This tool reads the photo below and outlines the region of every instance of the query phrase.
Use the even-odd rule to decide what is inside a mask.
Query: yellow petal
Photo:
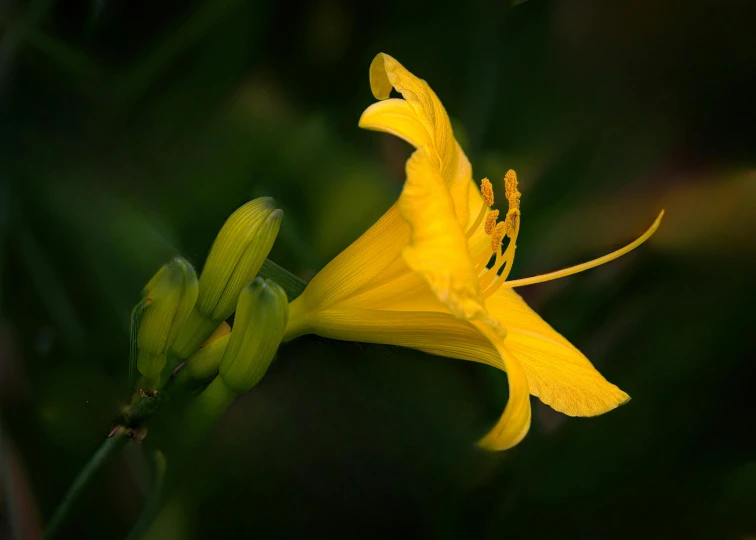
[[[628,395],[603,377],[583,354],[532,310],[518,294],[510,289],[501,289],[485,302],[489,313],[507,329],[506,346],[519,360],[527,376],[530,393],[556,410],[571,416],[595,416],[606,412],[630,400]]]
[[[478,444],[482,447],[489,450],[505,450],[518,444],[526,435],[530,427],[531,419],[530,395],[526,375],[516,356],[512,354],[504,343],[509,341],[502,340],[498,333],[482,322],[473,322],[479,331],[487,338],[496,349],[505,366],[507,374],[509,387],[509,397],[505,409],[497,423],[486,436],[481,439]]]
[[[359,309],[328,309],[309,314],[305,319],[293,310],[293,303],[290,307],[290,321],[306,320],[307,332],[328,338],[339,340],[402,346],[453,358],[467,359],[490,365],[501,370],[505,370],[505,363],[487,339],[468,322],[454,317],[447,312],[402,311],[398,312],[381,310]]]
[[[403,139],[417,148],[425,146],[434,148],[434,141],[426,126],[422,123],[409,103],[402,99],[394,98],[375,103],[364,111],[359,121],[359,127],[367,129],[389,133]]]
[[[454,315],[469,319],[484,311],[478,287],[477,275],[469,256],[466,239],[456,219],[452,197],[439,173],[433,166],[424,148],[416,151],[406,163],[407,179],[398,203],[400,215],[409,223],[411,230],[410,243],[403,251],[404,260],[411,269],[422,275],[439,300],[446,305]]]
[[[325,308],[346,298],[378,276],[401,256],[401,248],[409,241],[409,228],[407,222],[400,218],[396,203],[374,224],[361,236],[328,264],[312,279],[303,293],[294,302],[300,311],[312,311]]]
[[[309,315],[306,331],[331,339],[402,346],[454,358],[468,359],[488,364],[507,373],[510,387],[510,397],[506,408],[498,423],[479,444],[489,450],[504,450],[518,443],[527,433],[530,423],[530,409],[527,376],[514,355],[507,351],[503,341],[496,331],[483,322],[474,322],[475,326],[442,312],[366,310],[362,309],[328,309]],[[290,320],[297,315],[290,311]]]
[[[374,96],[381,101],[389,97],[392,87],[403,96],[408,107],[402,107],[394,103],[384,107],[371,106],[365,113],[360,122],[361,127],[392,133],[406,140],[417,147],[427,145],[430,161],[441,173],[453,197],[457,217],[461,227],[467,223],[467,208],[468,186],[472,175],[470,163],[455,138],[448,115],[440,100],[425,81],[416,77],[391,56],[381,53],[374,58],[370,68],[370,83]]]
[[[583,354],[532,310],[517,293],[510,289],[502,289],[486,301],[486,306],[491,317],[497,320],[507,331],[505,342],[508,349],[520,362],[527,378],[530,393],[556,410],[572,416],[595,416],[615,408],[629,399],[627,394],[604,378]],[[409,334],[418,332],[417,328],[432,311],[442,315],[447,309],[428,289],[417,274],[409,273],[400,278],[351,298],[339,304],[341,308],[377,317],[381,333],[388,333],[391,323],[397,332],[400,326]],[[499,363],[499,354],[480,334],[464,326],[454,332],[456,337],[450,342],[446,340],[444,326],[439,326],[441,331],[413,341],[411,334],[395,344],[415,348],[431,354],[485,363],[506,370],[505,366]],[[369,322],[360,322],[365,337],[370,337]],[[424,313],[416,319],[412,312]],[[380,343],[393,343],[384,337]],[[465,344],[456,343],[463,339]]]
[[[413,271],[407,265],[403,258],[399,257],[379,274],[356,290],[348,297],[331,306],[346,309],[382,309],[406,311],[410,310],[419,311],[448,311],[447,307],[441,303],[428,287],[423,277]],[[486,249],[490,249],[491,237],[485,234],[483,227],[478,227],[476,231],[468,241],[468,253],[477,253]],[[477,213],[483,203],[479,188],[472,180],[469,184],[470,202],[470,214]]]
[[[365,289],[332,307],[340,309],[357,309],[403,311],[437,311],[449,314],[449,308],[440,301],[436,295],[428,286],[427,282],[423,276],[411,270],[403,260],[405,271],[400,274],[396,271],[393,279],[382,281],[374,280]]]
[[[440,160],[444,167],[452,161],[455,150],[455,142],[449,118],[441,102],[427,83],[413,75],[396,60],[387,54],[379,53],[374,59],[369,69],[371,89],[375,97],[380,100],[388,99],[392,87],[402,95],[411,107],[420,123],[424,126],[433,142],[432,148],[437,154],[433,157]]]

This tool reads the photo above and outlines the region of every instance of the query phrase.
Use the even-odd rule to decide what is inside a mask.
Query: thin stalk
[[[125,443],[129,435],[139,435],[136,431],[142,424],[154,416],[170,398],[169,392],[177,385],[169,385],[153,393],[140,393],[132,402],[115,420],[116,427],[82,469],[68,490],[60,504],[56,509],[45,532],[45,539],[54,539],[59,532],[61,525],[67,518],[75,504],[91,480],[102,467]],[[262,276],[276,281],[285,289],[291,301],[304,291],[306,283],[280,266],[266,259],[259,273]],[[139,535],[144,531],[156,513],[163,481],[164,464],[158,463],[156,493],[151,497],[132,535]]]
[[[119,426],[100,446],[85,465],[69,488],[50,520],[45,531],[45,539],[49,540],[54,538],[59,534],[61,526],[65,521],[74,506],[81,496],[86,487],[107,461],[117,453],[124,445],[127,439],[128,429]]]
[[[154,466],[153,477],[150,492],[147,498],[141,514],[126,539],[127,540],[138,540],[143,537],[160,509],[164,493],[163,489],[165,481],[166,469],[166,459],[162,452],[157,451],[154,455]]]

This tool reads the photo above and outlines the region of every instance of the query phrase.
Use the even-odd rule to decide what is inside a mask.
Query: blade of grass
[[[307,283],[274,262],[266,258],[259,272],[260,276],[277,282],[286,292],[290,302],[299,296],[305,289]]]

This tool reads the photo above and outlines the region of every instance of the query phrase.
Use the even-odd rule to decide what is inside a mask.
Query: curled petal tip
[[[369,70],[369,76],[371,89],[375,98],[379,100],[384,100],[388,98],[392,90],[392,86],[387,71],[387,64],[391,64],[391,62],[396,62],[392,57],[384,53],[378,53],[371,63]]]

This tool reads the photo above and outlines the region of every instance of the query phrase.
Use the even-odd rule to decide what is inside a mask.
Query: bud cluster
[[[288,312],[288,302],[285,292],[274,282],[255,277],[273,245],[279,230],[283,214],[270,197],[251,200],[232,214],[221,229],[211,249],[199,280],[191,263],[179,257],[162,267],[144,288],[142,300],[135,309],[132,321],[133,361],[142,377],[141,387],[156,389],[165,385],[178,365],[184,360],[184,365],[179,374],[179,382],[186,387],[203,386],[214,379],[219,380],[234,396],[248,391],[262,379],[281,341]],[[233,331],[225,320],[236,310]]]

